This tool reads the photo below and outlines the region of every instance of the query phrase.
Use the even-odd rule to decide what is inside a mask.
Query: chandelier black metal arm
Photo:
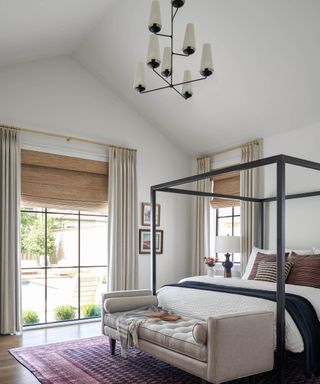
[[[140,66],[136,75],[134,87],[140,94],[148,93],[164,89],[172,88],[181,96],[185,99],[192,97],[193,91],[191,86],[182,87],[182,93],[176,87],[205,80],[213,73],[213,68],[210,44],[204,44],[203,48],[200,71],[202,78],[191,79],[191,73],[189,70],[184,72],[183,82],[174,82],[174,56],[188,57],[194,53],[196,49],[195,45],[194,30],[193,24],[188,23],[182,53],[174,51],[174,22],[178,11],[184,4],[185,0],[171,0],[171,29],[170,33],[160,33],[161,29],[160,8],[158,10],[158,16],[149,23],[149,30],[154,34],[150,36],[148,56],[147,59],[147,65],[152,68],[153,72],[163,80],[168,85],[151,89],[146,89],[144,78],[144,74],[143,63],[138,63]],[[170,38],[170,47],[166,47],[164,51],[161,73],[156,71],[161,62],[159,51],[159,44],[154,36],[166,38]],[[159,3],[157,0],[152,3]],[[157,4],[155,4],[155,9],[157,8]]]
[[[155,89],[141,91],[140,94],[148,93],[164,89],[172,88],[181,96],[185,99],[185,96],[179,91],[175,88],[175,87],[190,83],[201,81],[207,79],[207,77],[198,78],[190,81],[183,82],[172,84],[164,77],[158,72],[154,69],[153,68],[153,72],[157,75],[164,81],[168,84],[167,86],[155,88]]]

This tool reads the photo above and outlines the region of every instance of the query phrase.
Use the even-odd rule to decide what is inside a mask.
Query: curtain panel
[[[20,133],[12,129],[0,127],[0,178],[1,182],[0,191],[0,292],[0,334],[15,334],[22,331],[21,298],[20,271],[20,171],[21,167],[20,156]]]
[[[241,234],[240,240],[241,258],[241,266],[242,274],[244,274],[252,248],[256,243],[258,239],[258,219],[259,207],[254,202],[245,202],[241,201],[240,206],[240,212]],[[259,187],[260,183],[259,178],[259,168],[255,168],[240,172],[240,188],[241,196],[252,197],[259,197]],[[260,159],[261,143],[253,142],[255,143],[249,143],[241,147],[242,152],[241,163],[245,163]]]
[[[137,230],[138,226],[137,205],[136,151],[125,149],[111,148],[109,154],[109,187],[108,185],[109,202],[108,237],[109,242],[108,263],[109,280],[108,278],[109,291],[136,289],[136,281],[137,269],[136,265],[137,255]]]
[[[192,275],[200,275],[204,273],[204,265],[203,258],[210,256],[210,207],[209,198],[198,196],[195,199],[195,243],[192,261]],[[202,174],[211,170],[211,161],[210,157],[204,157],[197,160],[197,174]],[[211,182],[209,178],[203,180],[197,181],[196,188],[197,191],[206,192],[211,192]]]

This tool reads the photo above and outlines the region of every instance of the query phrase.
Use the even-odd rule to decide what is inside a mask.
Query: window
[[[87,213],[77,211],[37,208],[22,208],[21,213],[21,246],[22,262],[21,266],[23,319],[25,325],[97,317],[101,316],[100,303],[101,292],[106,290],[107,278],[107,216],[96,213]]]
[[[240,236],[240,206],[233,206],[235,207],[220,208],[216,210],[216,236],[228,236],[226,235],[235,236]],[[231,254],[231,260],[235,263],[240,263],[240,254],[239,253],[235,254]],[[224,260],[224,254],[218,254],[219,260]]]

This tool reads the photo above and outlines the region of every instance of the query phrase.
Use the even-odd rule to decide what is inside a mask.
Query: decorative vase
[[[215,271],[214,267],[207,266],[207,275],[210,277],[214,277],[215,275]]]

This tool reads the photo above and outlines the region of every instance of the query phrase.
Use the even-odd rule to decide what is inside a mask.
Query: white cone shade
[[[152,1],[148,27],[151,32],[156,33],[160,31],[162,27],[161,18],[160,5],[159,0]]]
[[[185,36],[184,38],[183,49],[182,49],[185,54],[190,54],[194,53],[196,49],[195,38],[195,31],[194,24],[190,23],[188,23],[186,27]]]
[[[149,44],[147,58],[147,64],[151,66],[151,64],[153,60],[158,64],[157,66],[159,66],[160,62],[161,62],[160,57],[160,52],[158,36],[154,35],[156,34],[152,34],[150,35]]]
[[[193,93],[193,88],[192,83],[186,83],[188,84],[183,84],[182,89],[182,94],[190,93],[188,94],[192,95]],[[184,73],[183,82],[191,81],[191,71],[189,70],[185,70]]]
[[[161,68],[161,73],[165,76],[167,77],[171,75],[171,48],[169,47],[165,47],[163,52],[163,56]]]
[[[145,82],[144,63],[142,62],[138,62],[136,66],[136,68],[134,82],[133,88],[136,90],[139,90],[143,88],[145,89],[146,87]]]
[[[213,65],[212,57],[211,46],[210,44],[206,43],[207,44],[203,44],[202,56],[201,61],[200,71],[201,75],[206,76],[208,76],[212,74],[214,70]]]

